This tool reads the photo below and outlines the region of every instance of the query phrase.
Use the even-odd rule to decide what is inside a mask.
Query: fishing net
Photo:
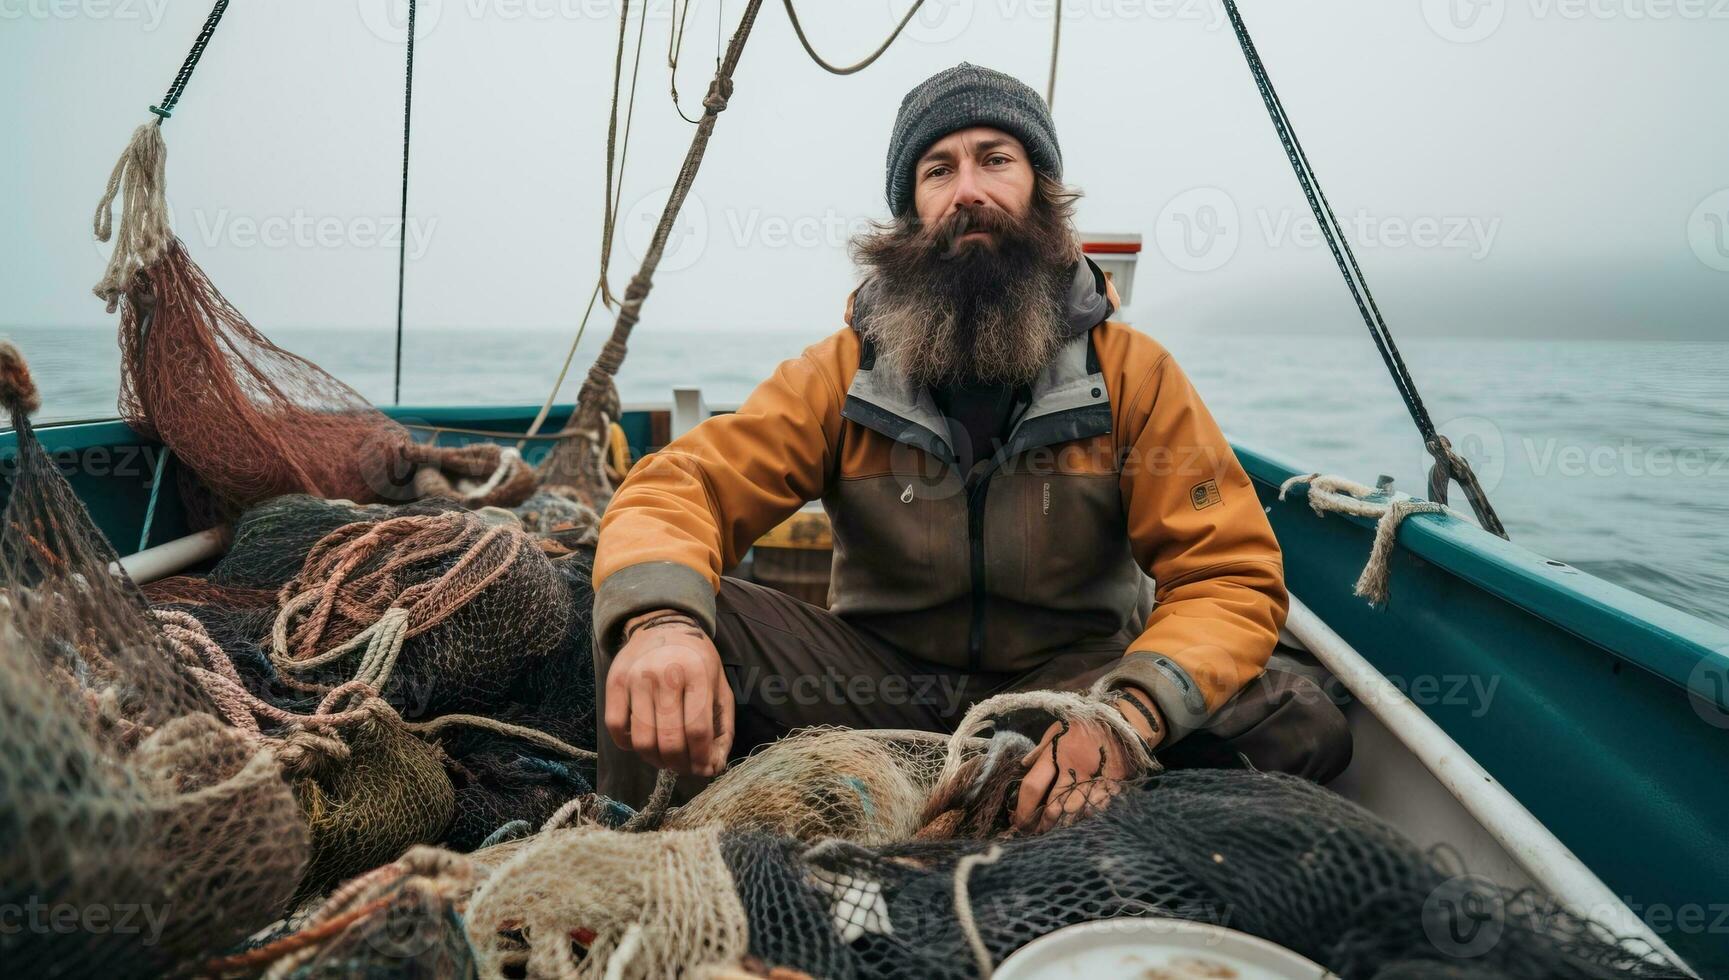
[[[399,855],[410,845],[438,841],[454,818],[455,796],[441,751],[414,736],[395,710],[362,681],[352,680],[315,696],[305,691],[284,694],[282,678],[267,673],[272,666],[255,645],[243,643],[237,649],[254,652],[252,658],[237,657],[215,639],[192,610],[201,608],[195,600],[213,592],[216,600],[204,610],[219,609],[236,598],[237,590],[190,578],[156,583],[153,592],[179,601],[152,609],[184,671],[203,689],[219,715],[234,728],[272,746],[285,774],[293,781],[294,795],[311,836],[311,858],[296,895],[298,899],[318,894],[336,882]],[[239,598],[256,597],[258,590],[239,589]]]
[[[397,858],[412,845],[437,842],[454,818],[455,792],[438,751],[409,732],[393,708],[376,697],[360,707],[371,716],[343,728],[340,739],[307,734],[294,740],[296,754],[285,757],[285,766],[297,779],[293,789],[311,833],[312,856],[297,897],[315,896],[347,878]]]
[[[1032,939],[1069,924],[1125,916],[1156,915],[1221,924],[1280,944],[1351,980],[1397,968],[1404,977],[1469,956],[1484,976],[1539,978],[1675,975],[1547,901],[1446,870],[1383,822],[1327,790],[1291,776],[1237,771],[1189,770],[1160,774],[1075,825],[1037,836],[988,841],[915,842],[873,849],[832,841],[805,850],[764,840],[725,849],[752,927],[752,952],[769,962],[839,976],[933,978],[975,976]],[[823,925],[844,942],[844,957]]]
[[[842,729],[803,729],[766,746],[733,766],[685,805],[669,813],[663,825],[670,830],[715,825],[731,830],[763,830],[806,841],[839,838],[867,845],[903,841],[913,835],[943,764],[945,743],[938,738],[921,738],[918,733],[873,732]]]
[[[181,485],[207,520],[270,497],[293,492],[364,501],[411,496],[410,435],[350,388],[312,363],[271,343],[218,291],[176,238],[163,245],[160,257],[139,271],[120,302],[122,367],[119,408],[123,419],[143,436],[161,440],[198,479]]]
[[[310,551],[298,575],[282,588],[280,610],[272,629],[270,659],[285,677],[323,691],[352,678],[374,686],[408,717],[493,708],[504,704],[518,676],[535,660],[547,658],[565,641],[571,614],[567,585],[549,559],[514,522],[494,523],[474,513],[452,512],[345,525],[321,539]]]
[[[592,546],[598,541],[599,515],[593,508],[553,488],[540,489],[514,509],[526,530],[555,539],[568,547]]]
[[[461,851],[469,851],[499,839],[501,832],[510,837],[525,835],[547,823],[569,800],[594,793],[595,753],[562,742],[538,730],[505,724],[486,718],[452,719],[448,717],[419,727],[422,736],[433,736],[445,755],[455,790],[455,814],[440,844]]]
[[[382,866],[347,882],[315,910],[244,951],[206,963],[205,973],[213,975],[255,974],[285,980],[413,977],[422,980],[463,980],[473,975],[473,960],[461,923],[459,906],[474,885],[475,867],[463,857],[431,847],[414,847],[392,864]]]
[[[465,919],[479,974],[483,978],[521,977],[598,978],[605,976],[661,978],[684,974],[706,964],[736,963],[747,951],[747,922],[733,880],[720,853],[718,827],[637,835],[589,827],[546,831],[496,869],[468,903]],[[620,960],[621,975],[607,972],[612,959]]]
[[[363,505],[344,500],[326,500],[304,494],[285,494],[250,507],[234,523],[231,547],[212,569],[209,578],[214,584],[276,590],[296,576],[313,547],[328,534],[350,523],[371,523],[395,517],[443,513],[460,509],[456,503],[438,498],[398,505]]]
[[[37,440],[28,417],[39,401],[20,354],[9,344],[0,345],[0,403],[10,413],[18,444],[0,534],[0,904],[28,915],[21,928],[0,931],[0,951],[9,969],[22,975],[154,974],[187,956],[225,945],[279,916],[307,859],[307,836],[275,759],[262,743],[214,718],[215,706],[180,667],[173,647],[151,620],[137,587],[112,567],[116,557]]]
[[[96,212],[94,230],[99,241],[114,239],[114,251],[96,293],[121,314],[122,370],[119,413],[135,430],[166,445],[184,465],[179,474],[183,499],[194,522],[211,525],[227,520],[249,505],[289,492],[357,501],[402,500],[427,493],[508,505],[522,502],[533,490],[535,476],[519,459],[491,443],[450,449],[415,443],[407,429],[383,415],[356,391],[311,362],[271,343],[222,295],[172,232],[165,195],[165,146],[158,122],[138,127],[115,168]],[[123,193],[117,236],[110,208]]]

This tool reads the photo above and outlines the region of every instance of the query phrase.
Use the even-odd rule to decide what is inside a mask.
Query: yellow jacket
[[[1106,320],[1076,333],[1039,379],[1002,452],[957,473],[944,424],[928,392],[914,388],[855,331],[850,324],[779,367],[735,413],[711,418],[633,468],[604,513],[595,569],[597,638],[610,650],[629,617],[661,607],[686,611],[713,632],[718,579],[761,536],[810,500],[821,499],[833,525],[835,548],[830,608],[850,622],[918,659],[992,672],[1026,671],[1080,644],[1120,637],[1126,655],[1108,682],[1135,684],[1154,697],[1176,738],[1194,729],[1265,668],[1288,608],[1280,549],[1250,480],[1187,378],[1161,344],[1126,325]]]

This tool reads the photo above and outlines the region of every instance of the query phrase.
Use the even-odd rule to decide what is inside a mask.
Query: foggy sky
[[[1416,335],[1729,338],[1729,0],[1243,0],[1243,14],[1394,329]],[[166,133],[175,228],[216,282],[259,326],[332,326],[384,333],[394,322],[402,111],[402,3],[391,0],[252,0],[231,6]],[[1361,330],[1216,1],[1066,0],[1055,114],[1068,180],[1083,189],[1082,228],[1146,236],[1131,318],[1144,328],[1282,332]],[[473,326],[571,328],[598,269],[605,132],[619,0],[422,0],[416,67],[407,316],[410,331]],[[765,2],[677,239],[645,308],[644,327],[834,330],[853,279],[845,238],[885,214],[882,160],[899,97],[924,77],[964,59],[1008,71],[1044,90],[1053,0],[933,0],[893,50],[868,70],[844,79],[821,72],[800,49],[780,2]],[[108,320],[90,290],[104,263],[89,217],[117,154],[171,79],[210,6],[203,0],[0,0],[0,183],[0,325],[86,325]],[[693,130],[670,106],[666,57],[673,3],[651,0],[613,271],[617,290],[628,280]],[[800,3],[811,41],[832,61],[855,61],[885,37],[908,0]],[[686,114],[696,115],[714,65],[719,13],[730,35],[744,0],[692,0],[677,85]]]

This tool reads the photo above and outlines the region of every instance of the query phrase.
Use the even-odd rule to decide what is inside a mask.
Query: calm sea
[[[1729,626],[1729,343],[1567,342],[1416,339],[1401,345],[1434,419],[1474,463],[1513,539],[1522,545],[1704,618]],[[1233,441],[1313,470],[1344,474],[1369,484],[1384,473],[1408,493],[1425,494],[1428,459],[1369,340],[1358,336],[1229,336],[1177,333],[1159,337],[1174,352]],[[569,339],[547,332],[430,330],[410,333],[405,346],[403,404],[493,403],[534,404],[545,398]],[[625,401],[666,401],[673,385],[699,385],[712,403],[737,402],[774,366],[821,334],[673,331],[644,328],[639,333],[619,380]],[[32,363],[44,396],[43,420],[112,416],[119,364],[112,327],[64,330],[19,329],[8,332]],[[392,336],[374,331],[278,330],[272,339],[310,358],[376,401],[390,401]],[[571,397],[601,338],[585,338],[563,400]]]

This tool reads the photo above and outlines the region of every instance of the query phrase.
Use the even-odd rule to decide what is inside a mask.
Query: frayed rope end
[[[24,357],[15,345],[8,341],[0,341],[0,406],[13,415],[27,416],[36,412],[41,406],[40,395]]]

